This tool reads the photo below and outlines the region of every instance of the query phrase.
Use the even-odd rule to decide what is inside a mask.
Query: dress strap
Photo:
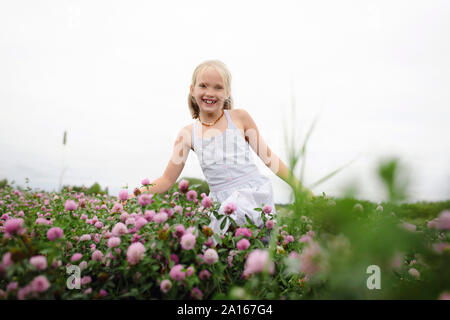
[[[237,129],[238,129],[234,123],[231,119],[230,114],[229,116],[228,110],[224,109],[224,112],[226,116],[228,123],[228,129],[232,128]]]

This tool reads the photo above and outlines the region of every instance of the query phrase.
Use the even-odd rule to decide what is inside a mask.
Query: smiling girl
[[[230,213],[230,204],[234,204],[236,209],[230,215],[239,226],[247,223],[245,216],[250,218],[255,225],[262,226],[262,220],[259,212],[253,209],[264,205],[270,205],[274,215],[275,209],[272,186],[269,178],[260,173],[252,158],[249,147],[253,150],[264,163],[273,172],[293,188],[299,187],[306,191],[310,200],[313,196],[312,192],[305,188],[301,184],[291,173],[284,163],[270,149],[261,136],[253,119],[246,110],[233,108],[234,103],[231,94],[231,75],[225,64],[217,60],[209,60],[198,65],[193,74],[188,97],[188,104],[190,112],[194,121],[180,130],[175,142],[172,157],[161,177],[152,182],[153,186],[142,187],[139,191],[152,194],[165,192],[173,186],[180,175],[191,149],[196,155],[210,189],[209,197],[214,201],[221,203],[219,214]],[[229,227],[228,221],[223,230],[219,229],[222,220],[218,220],[211,214],[211,227],[215,233],[223,234]]]

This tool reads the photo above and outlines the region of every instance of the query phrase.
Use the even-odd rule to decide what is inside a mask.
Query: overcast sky
[[[374,201],[386,200],[386,194],[376,174],[377,161],[388,156],[397,156],[410,170],[410,201],[450,199],[450,1],[419,1],[298,1],[192,1],[29,1],[0,1],[0,176],[25,187],[25,177],[30,179],[29,186],[50,191],[56,190],[63,165],[68,168],[63,177],[63,184],[109,186],[110,194],[116,195],[127,184],[130,192],[146,177],[153,180],[161,176],[171,155],[176,134],[184,126],[192,122],[187,104],[190,80],[195,67],[206,59],[219,59],[227,65],[232,75],[232,94],[236,107],[249,111],[270,148],[287,164],[287,156],[283,138],[284,119],[292,120],[291,103],[294,95],[296,108],[294,120],[299,148],[314,119],[319,117],[307,147],[304,181],[306,187],[332,171],[356,159],[352,164],[325,183],[313,189],[314,194],[341,195],[344,187],[353,180],[359,184],[358,198]],[[289,186],[264,166],[261,160],[253,154],[261,171],[272,180],[276,203],[287,203],[290,196]],[[191,152],[180,178],[186,176],[204,178],[196,154]],[[62,145],[64,129],[68,131],[67,146]]]

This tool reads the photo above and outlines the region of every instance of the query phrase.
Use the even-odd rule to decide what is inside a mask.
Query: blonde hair
[[[209,67],[213,67],[221,76],[224,82],[224,85],[227,93],[229,93],[229,98],[226,99],[223,106],[223,109],[232,110],[234,102],[231,93],[231,74],[228,69],[224,63],[218,60],[207,60],[198,65],[194,71],[191,84],[194,88],[195,87],[197,80],[198,75],[202,72]],[[188,105],[193,119],[197,119],[199,116],[200,109],[194,98],[189,90],[188,101]]]

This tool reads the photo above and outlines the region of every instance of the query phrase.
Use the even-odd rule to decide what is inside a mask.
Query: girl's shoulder
[[[230,116],[233,123],[239,128],[237,129],[244,130],[245,128],[245,121],[247,112],[243,109],[231,109],[233,110],[228,110]]]

